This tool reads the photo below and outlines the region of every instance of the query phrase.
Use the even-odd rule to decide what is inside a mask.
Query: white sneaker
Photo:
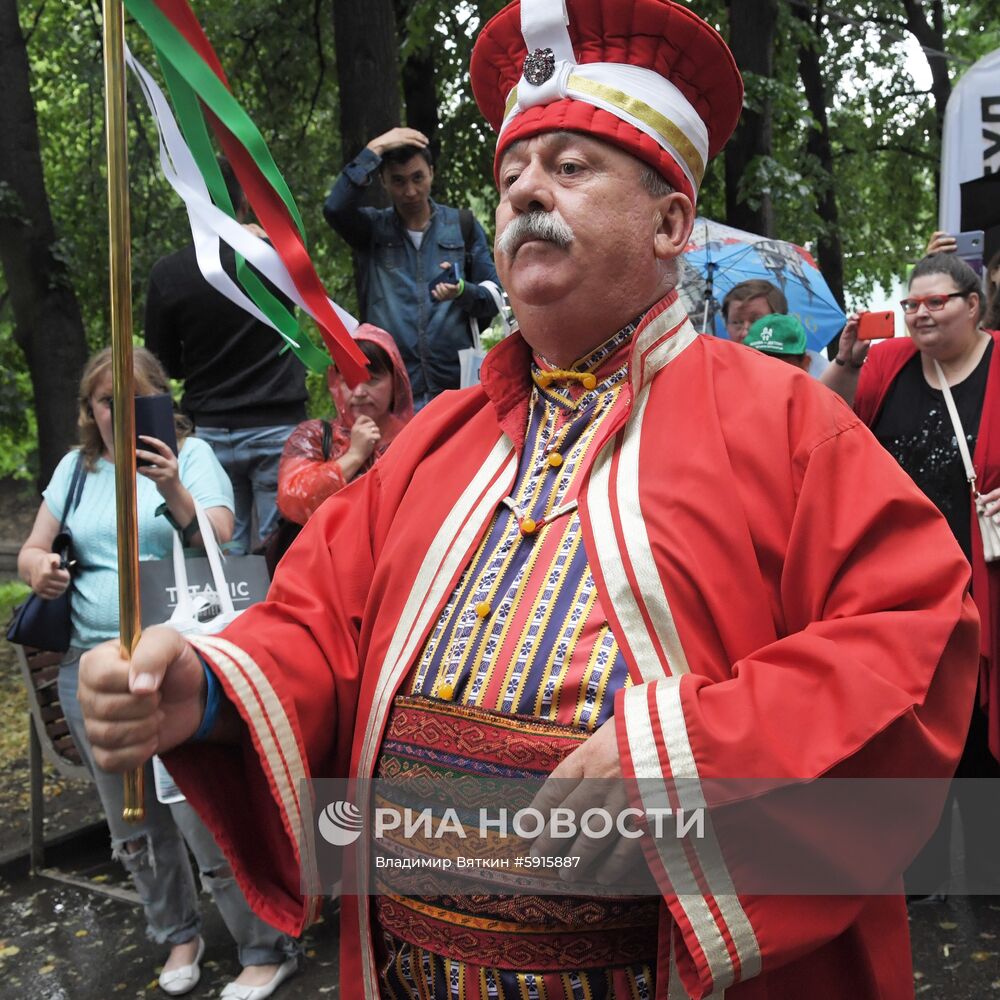
[[[204,955],[205,945],[204,939],[199,937],[198,951],[194,962],[160,974],[158,982],[161,989],[169,995],[176,996],[188,993],[196,986],[200,979],[200,963]]]
[[[265,1000],[272,995],[279,986],[296,972],[298,968],[298,957],[292,957],[284,962],[277,970],[268,983],[256,987],[239,984],[235,981],[228,984],[220,995],[220,1000]]]

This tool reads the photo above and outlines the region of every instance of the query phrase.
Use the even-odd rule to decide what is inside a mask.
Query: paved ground
[[[141,910],[134,904],[100,895],[95,892],[8,870],[8,877],[0,876],[0,997],[21,1000],[105,1000],[116,997],[165,997],[155,982],[166,951],[145,940]],[[302,940],[307,954],[300,973],[275,994],[282,1000],[299,1000],[338,996],[337,914],[333,903],[327,903],[323,922],[313,927]],[[207,946],[201,983],[188,996],[194,999],[214,997],[241,971],[231,939],[207,895],[203,897],[204,934]],[[72,847],[53,852],[53,862],[61,869],[105,887],[128,889],[119,866],[107,860],[106,832],[78,840]]]
[[[917,996],[929,1000],[988,1000],[993,997],[1000,998],[1000,897],[954,897],[941,904],[910,907],[911,936],[913,944],[915,991]]]

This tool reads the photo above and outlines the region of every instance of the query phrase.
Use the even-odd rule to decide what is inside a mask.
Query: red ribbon
[[[345,380],[351,387],[368,379],[367,360],[329,302],[324,286],[316,273],[298,228],[284,203],[276,194],[245,147],[203,103],[206,118],[230,163],[255,214],[270,238],[277,253],[285,264],[296,287],[317,321],[325,343]],[[231,90],[220,61],[186,0],[154,0],[157,6],[202,58],[226,87]]]

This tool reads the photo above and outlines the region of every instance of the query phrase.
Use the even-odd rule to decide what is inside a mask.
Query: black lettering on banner
[[[983,138],[988,144],[985,149],[983,155],[984,175],[990,175],[1000,171],[1000,162],[995,166],[989,162],[1000,154],[1000,129],[992,129],[984,127],[982,133]],[[1000,95],[981,98],[981,116],[985,127],[986,123],[1000,123]]]

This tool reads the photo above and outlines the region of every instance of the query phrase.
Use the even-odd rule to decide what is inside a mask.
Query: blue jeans
[[[203,888],[209,891],[237,947],[241,966],[280,964],[299,952],[296,942],[253,914],[213,836],[186,801],[165,805],[156,798],[151,764],[145,764],[145,819],[137,824],[128,823],[121,817],[124,798],[122,776],[103,771],[93,759],[77,696],[80,649],[70,649],[58,673],[59,700],[71,733],[85,765],[94,779],[111,835],[113,857],[127,869],[143,904],[147,925],[147,936],[157,944],[177,945],[193,939],[200,931],[197,890],[188,856],[189,848],[198,866]]]
[[[279,460],[285,443],[294,428],[294,424],[236,429],[198,426],[196,435],[208,443],[231,480],[234,492],[235,508],[235,526],[230,549],[235,553],[246,553],[258,547],[275,528],[278,516],[276,502]],[[251,541],[251,524],[254,507],[256,511],[257,538]]]

